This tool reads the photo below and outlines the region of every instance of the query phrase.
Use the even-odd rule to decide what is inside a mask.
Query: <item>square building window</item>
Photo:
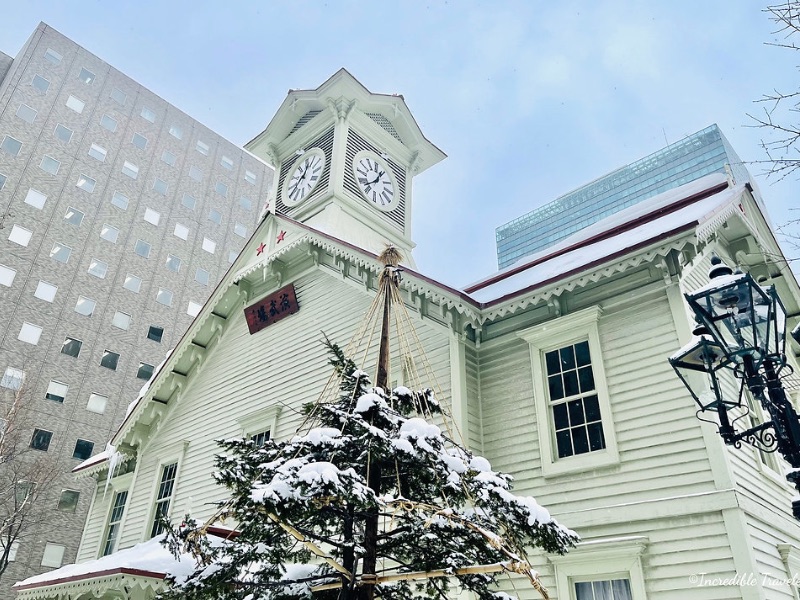
[[[143,107],[140,114],[146,120],[152,123],[155,122],[156,116],[155,112],[147,107]]]
[[[57,509],[64,512],[74,513],[77,507],[80,494],[79,491],[65,489],[61,491],[60,497],[58,502]]]
[[[191,166],[189,170],[189,177],[195,181],[199,182],[202,180],[203,174],[201,170],[195,166]]]
[[[144,258],[148,258],[151,251],[151,244],[148,243],[142,240],[137,240],[135,244],[135,248],[134,249],[136,254]]]
[[[139,293],[141,287],[142,279],[132,274],[127,274],[123,284],[123,288],[135,293]]]
[[[77,358],[79,356],[82,344],[81,341],[73,338],[67,337],[62,345],[61,353]]]
[[[137,378],[145,380],[149,380],[152,376],[154,371],[154,366],[146,363],[140,363],[139,367],[137,371]]]
[[[105,349],[101,358],[100,365],[101,366],[112,370],[116,370],[117,368],[120,356],[119,354]]]
[[[162,162],[174,167],[176,160],[176,155],[166,150],[162,152],[161,158]]]
[[[125,161],[123,165],[122,172],[129,177],[133,179],[137,179],[138,177],[139,170],[138,166],[132,163]]]
[[[187,307],[187,314],[192,317],[196,317],[202,309],[202,304],[193,301],[189,301]]]
[[[92,143],[88,152],[89,156],[101,162],[104,162],[107,155],[107,150],[100,146],[96,144]]]
[[[44,451],[48,450],[53,435],[51,431],[43,430],[38,428],[34,430],[30,443],[30,447],[37,450]]]
[[[214,254],[216,246],[216,242],[208,238],[204,238],[202,244],[202,249],[207,252]]]
[[[48,173],[53,175],[57,175],[60,167],[60,162],[52,157],[47,155],[44,155],[40,163],[40,168],[44,171]]]
[[[8,240],[16,244],[23,246],[27,246],[29,243],[32,236],[32,232],[15,224],[14,224],[9,235]]]
[[[115,132],[118,125],[116,120],[112,117],[106,114],[104,114],[101,119],[100,123],[102,127],[111,132]]]
[[[134,146],[141,149],[145,149],[147,142],[147,138],[142,135],[138,133],[134,133],[131,141]]]
[[[220,212],[214,209],[211,209],[208,216],[209,220],[216,224],[221,224],[222,220],[222,216]]]
[[[199,267],[196,271],[195,280],[199,283],[203,285],[208,285],[209,279],[209,272]]]
[[[171,135],[177,139],[181,140],[183,136],[183,132],[182,130],[179,126],[172,124],[169,129],[169,134]]]
[[[183,240],[187,240],[189,232],[189,228],[180,223],[176,223],[174,230],[174,235],[179,238]]]
[[[16,274],[16,270],[1,264],[0,265],[0,285],[7,287],[11,287],[15,278]]]
[[[171,306],[173,298],[173,292],[169,290],[163,288],[159,288],[156,297],[156,301],[161,304],[167,306]]]
[[[88,273],[93,276],[102,279],[106,276],[108,269],[108,263],[95,258],[92,258],[89,266]]]
[[[96,185],[96,180],[85,175],[81,174],[76,182],[76,186],[86,191],[92,193]]]
[[[70,206],[64,216],[65,221],[71,224],[76,226],[80,226],[84,217],[84,213]]]
[[[30,323],[24,322],[19,333],[18,338],[21,341],[33,345],[38,345],[43,329],[40,327]]]
[[[40,210],[44,208],[47,197],[46,195],[32,188],[30,188],[27,193],[24,202],[29,205]]]
[[[34,296],[47,302],[53,302],[57,291],[57,286],[44,281],[40,280],[34,293]]]
[[[0,381],[0,387],[13,390],[18,390],[21,388],[25,378],[25,373],[23,370],[11,367],[7,367]]]
[[[45,548],[41,563],[41,566],[48,567],[57,568],[62,566],[65,549],[65,546],[49,542],[45,545]]]
[[[88,459],[91,455],[94,447],[94,443],[90,441],[82,439],[77,439],[75,447],[73,453],[73,458],[80,460],[84,460]]]
[[[74,311],[84,316],[91,317],[96,307],[96,301],[92,299],[83,296],[79,296]]]
[[[203,155],[208,156],[210,151],[210,149],[209,145],[203,142],[198,140],[196,144],[196,150]]]
[[[110,96],[114,101],[123,106],[126,104],[127,94],[117,88],[113,88]]]
[[[172,255],[168,255],[166,261],[166,266],[168,270],[175,272],[179,272],[182,262],[180,258],[176,256]]]
[[[16,116],[28,123],[33,123],[38,113],[35,109],[23,103],[21,103],[16,112]]]
[[[196,199],[188,194],[184,194],[181,202],[183,206],[189,209],[194,210],[196,206]]]
[[[217,182],[215,186],[215,191],[219,194],[224,197],[227,197],[228,190],[228,186],[225,184],[221,182]]]
[[[22,142],[10,136],[6,135],[0,144],[0,148],[7,153],[13,156],[17,156],[20,151],[22,146]]]
[[[66,103],[66,106],[79,114],[83,112],[86,103],[74,96],[70,95]]]
[[[50,62],[55,65],[59,64],[62,61],[63,57],[60,53],[48,47],[45,53],[45,58]]]
[[[91,84],[95,79],[95,74],[85,68],[81,68],[81,70],[78,78],[85,84]]]
[[[232,159],[224,155],[221,158],[221,165],[225,168],[231,171],[234,167],[234,163]]]
[[[245,181],[246,181],[251,184],[256,184],[257,180],[256,174],[246,169],[245,174]]]
[[[126,313],[116,311],[112,319],[112,326],[122,330],[128,330],[132,321],[132,316]]]
[[[57,139],[66,143],[69,143],[73,134],[73,130],[61,124],[57,124],[54,132]]]
[[[69,259],[72,249],[66,245],[56,242],[52,248],[50,252],[50,257],[59,262],[63,263],[67,263]]]
[[[234,234],[243,238],[247,236],[247,230],[246,226],[240,223],[236,223],[234,227]]]
[[[162,195],[167,195],[168,186],[166,182],[158,178],[154,179],[153,189],[158,193]]]
[[[103,240],[116,244],[118,237],[119,233],[119,229],[115,227],[108,224],[103,224],[101,229],[100,236]]]
[[[91,393],[86,407],[87,411],[99,414],[104,414],[108,400],[108,397],[95,393]]]
[[[68,385],[58,381],[51,380],[48,385],[45,397],[48,400],[63,403],[68,391]]]
[[[51,82],[38,74],[33,77],[31,84],[34,88],[40,92],[45,93],[48,91],[50,83]]]
[[[146,208],[144,215],[144,220],[149,223],[156,226],[159,224],[160,218],[160,213],[150,208]]]
[[[122,210],[127,210],[129,203],[129,198],[125,195],[118,191],[115,191],[111,200],[111,204]]]
[[[164,331],[163,327],[159,327],[157,326],[151,325],[148,331],[147,338],[156,342],[161,343]]]

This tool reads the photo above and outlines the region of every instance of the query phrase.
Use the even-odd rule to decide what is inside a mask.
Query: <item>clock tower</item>
[[[275,166],[278,177],[267,201],[271,211],[285,215],[378,255],[389,243],[400,248],[406,258],[405,263],[413,267],[411,230],[412,177],[445,158],[445,154],[425,138],[401,95],[372,94],[345,69],[341,69],[315,90],[291,90],[266,129],[246,145],[246,149]]]

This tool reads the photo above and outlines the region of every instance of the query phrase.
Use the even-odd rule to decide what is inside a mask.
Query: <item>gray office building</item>
[[[751,181],[750,177],[742,162],[716,125],[714,124],[656,152],[599,178],[497,228],[496,236],[498,267],[502,269],[525,257],[546,249],[576,232],[622,209],[711,173],[730,173],[736,181]]]
[[[49,516],[28,529],[11,547],[12,562],[0,581],[0,598],[13,598],[9,588],[16,581],[74,560],[95,481],[74,479],[69,473],[75,465],[101,451],[154,368],[179,339],[253,231],[273,177],[271,167],[193,119],[48,26],[41,24],[15,58],[0,54],[0,410],[0,436],[12,426],[8,412],[13,403],[24,408],[24,451],[0,466],[5,475],[0,511],[25,498],[31,485],[9,488],[10,465],[49,458],[58,464],[59,474],[35,500]]]

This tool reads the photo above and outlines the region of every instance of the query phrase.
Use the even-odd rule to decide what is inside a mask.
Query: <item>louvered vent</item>
[[[277,211],[290,216],[299,209],[303,207],[310,201],[327,191],[329,181],[331,160],[334,135],[334,129],[330,128],[322,136],[305,145],[309,149],[317,147],[322,149],[325,155],[325,167],[317,185],[309,196],[298,205],[290,207],[286,206],[282,200],[284,181],[286,177],[291,171],[295,163],[302,155],[296,155],[281,166],[278,184],[279,196],[277,200]]]
[[[323,111],[321,110],[311,110],[304,114],[295,124],[289,134],[290,135],[294,133],[310,121],[317,115]]]
[[[373,146],[353,130],[349,130],[346,151],[346,166],[344,176],[344,187],[367,204],[373,206],[362,195],[355,179],[353,171],[353,160],[357,152],[364,150],[368,150],[380,155],[381,151]],[[399,230],[404,231],[405,205],[405,192],[406,176],[404,168],[389,158],[386,161],[391,169],[398,187],[398,205],[392,210],[387,212],[376,210],[377,214],[385,221]]]
[[[369,117],[382,128],[396,139],[401,142],[403,142],[393,125],[386,117],[381,114],[377,113],[364,113]]]

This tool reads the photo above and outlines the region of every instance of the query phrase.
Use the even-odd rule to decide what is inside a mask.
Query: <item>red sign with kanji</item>
[[[260,300],[256,303],[244,309],[247,322],[249,329],[251,335],[299,310],[299,305],[298,305],[293,284],[289,285]]]

